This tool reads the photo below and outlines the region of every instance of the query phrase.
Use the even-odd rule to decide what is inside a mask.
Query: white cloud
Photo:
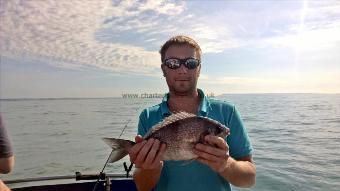
[[[300,21],[299,22],[288,25],[284,30],[278,31],[279,35],[266,38],[262,39],[257,43],[276,47],[278,46],[291,48],[292,50],[301,52],[310,51],[319,52],[320,54],[324,53],[323,51],[327,52],[327,49],[331,49],[340,46],[340,2],[335,2],[331,3],[327,2],[312,1],[312,2],[305,3],[301,10],[296,10],[294,14],[296,19]]]
[[[273,77],[269,78],[261,77],[242,77],[238,76],[220,77],[214,77],[206,75],[200,77],[200,83],[204,86],[208,87],[213,91],[220,94],[225,92],[238,93],[261,93],[265,92],[270,93],[304,93],[308,92],[312,93],[316,92],[321,93],[340,93],[340,75],[335,71],[332,73],[313,75],[303,74],[305,75],[294,76],[294,74],[287,75],[279,77]]]
[[[0,50],[2,56],[13,57],[19,57],[44,60],[48,63],[67,68],[76,68],[90,66],[117,72],[134,74],[153,75],[153,69],[159,66],[159,56],[157,52],[153,51],[146,51],[141,47],[118,43],[108,43],[100,42],[95,39],[95,33],[99,30],[104,19],[110,13],[116,13],[116,8],[111,6],[110,1],[75,1],[6,1],[1,8]],[[122,7],[130,5],[123,0]]]
[[[223,10],[207,14],[200,14],[187,8],[187,2],[173,2],[150,0],[143,2],[128,0],[113,3],[109,0],[87,1],[24,1],[15,0],[3,2],[1,7],[0,50],[2,55],[10,57],[22,57],[40,59],[57,66],[71,68],[94,67],[120,73],[155,76],[154,72],[159,66],[159,56],[157,52],[160,45],[171,35],[182,34],[193,36],[200,44],[204,53],[215,52],[220,52],[230,48],[253,46],[284,46],[299,49],[311,49],[318,50],[322,48],[328,48],[339,46],[340,16],[340,2],[328,3],[312,2],[306,10],[303,31],[298,32],[301,27],[297,24],[288,24],[283,29],[269,28],[273,23],[283,19],[299,17],[300,13],[298,9],[282,11],[274,14],[266,9],[260,10],[257,14],[262,20],[256,18],[252,19],[254,13],[241,10]],[[273,35],[264,35],[270,29]]]
[[[166,1],[162,0],[149,0],[142,4],[138,7],[138,10],[143,11],[152,10],[157,12],[157,13],[169,15],[177,15],[181,13],[184,9],[184,4],[183,2],[178,5],[177,5],[174,3],[170,3]]]
[[[204,79],[201,78],[202,82],[210,84],[214,84],[231,85],[240,85],[259,84],[276,84],[280,81],[275,80],[271,80],[258,78],[240,77],[217,77],[213,78],[208,76],[206,74]]]
[[[267,2],[262,2],[261,7],[258,2],[249,2],[249,7],[245,6],[241,3],[244,9],[238,8],[219,11],[208,14],[203,16],[203,26],[201,30],[196,31],[205,31],[198,36],[207,40],[207,44],[203,45],[214,52],[218,52],[232,48],[248,47],[255,48],[261,48],[265,47],[269,48],[284,47],[300,51],[322,51],[331,48],[340,46],[340,35],[338,35],[340,31],[340,5],[339,1],[302,1],[300,2],[281,2],[281,7],[276,6]],[[252,5],[260,7],[257,11],[248,9]]]
[[[340,37],[339,33],[340,29],[340,25],[332,27],[313,29],[308,30],[300,31],[300,33],[291,34],[287,34],[277,37],[269,38],[262,41],[270,45],[276,47],[287,47],[293,50],[298,51],[318,51],[321,53],[320,51],[324,51],[335,47],[339,47],[340,43]]]
[[[220,52],[226,48],[226,44],[232,46],[236,44],[229,39],[227,44],[220,38],[227,35],[223,27],[211,27],[208,20],[203,20],[199,23],[197,22],[201,17],[186,12],[186,2],[171,3],[164,1],[149,0],[145,2],[127,1],[113,2],[113,5],[109,0],[91,1],[24,1],[14,0],[5,2],[1,8],[0,50],[2,56],[40,59],[55,66],[70,68],[79,68],[89,66],[116,72],[154,76],[154,69],[159,67],[159,61],[158,48],[165,39],[172,35],[179,34],[191,35],[199,41],[204,52]],[[133,32],[123,40],[116,41],[129,31]],[[143,38],[141,44],[128,42],[137,42],[132,38]],[[157,48],[146,50],[144,43]],[[105,29],[109,31],[96,35]]]

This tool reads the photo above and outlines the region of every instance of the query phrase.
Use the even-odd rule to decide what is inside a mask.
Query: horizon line
[[[154,98],[145,98],[139,97],[129,98],[125,98],[121,96],[106,96],[104,97],[6,97],[4,98],[0,97],[1,102],[2,101],[11,100],[45,100],[64,99],[106,99],[115,98],[134,99],[156,99]],[[323,93],[311,92],[306,92],[300,93],[302,92],[294,93],[283,93],[275,92],[272,92],[268,93],[225,93],[214,96],[212,97],[220,97],[226,95],[250,95],[269,94],[316,94],[335,95],[340,94],[340,93],[337,92],[333,93],[327,93],[321,92]]]

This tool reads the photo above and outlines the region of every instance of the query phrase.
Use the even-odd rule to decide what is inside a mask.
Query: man
[[[6,130],[2,122],[1,115],[0,116],[0,173],[2,174],[4,173],[5,174],[9,173],[12,169],[14,165],[14,158],[12,149]],[[0,190],[3,191],[8,191],[9,189],[0,179]]]
[[[169,93],[164,97],[162,103],[146,109],[140,115],[138,130],[138,135],[135,139],[137,144],[131,149],[129,153],[131,161],[135,164],[136,168],[133,176],[138,190],[143,191],[154,189],[161,190],[231,190],[230,183],[236,186],[243,187],[249,187],[255,184],[255,177],[256,173],[252,158],[252,147],[246,132],[243,126],[240,116],[235,107],[228,103],[207,98],[201,89],[197,89],[197,81],[200,73],[201,65],[201,50],[198,44],[191,38],[184,36],[177,36],[168,40],[162,47],[160,51],[162,63],[161,67],[169,89]],[[142,136],[154,125],[166,117],[178,111],[184,111],[211,118],[216,120],[224,124],[230,128],[230,134],[225,140],[219,137],[209,135],[204,138],[210,145],[196,144],[192,151],[199,157],[194,161],[183,166],[183,161],[162,161],[162,156],[166,149],[166,145],[154,139],[143,140]]]
[[[0,172],[1,174],[5,174],[9,173],[12,169],[14,165],[14,158],[12,149],[7,133],[5,128],[2,122],[1,115],[0,116]]]

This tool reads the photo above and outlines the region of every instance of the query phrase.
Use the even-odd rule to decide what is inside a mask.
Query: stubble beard
[[[186,95],[190,95],[196,92],[196,83],[194,82],[177,82],[171,86],[169,86],[170,91],[176,95],[181,95],[185,96]]]

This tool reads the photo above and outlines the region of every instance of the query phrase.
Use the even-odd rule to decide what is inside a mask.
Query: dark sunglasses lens
[[[186,67],[189,69],[194,69],[199,65],[199,61],[195,59],[188,59],[186,62]]]
[[[179,60],[175,59],[166,59],[168,60],[164,60],[166,61],[163,63],[171,69],[176,69],[180,67],[180,63]]]

